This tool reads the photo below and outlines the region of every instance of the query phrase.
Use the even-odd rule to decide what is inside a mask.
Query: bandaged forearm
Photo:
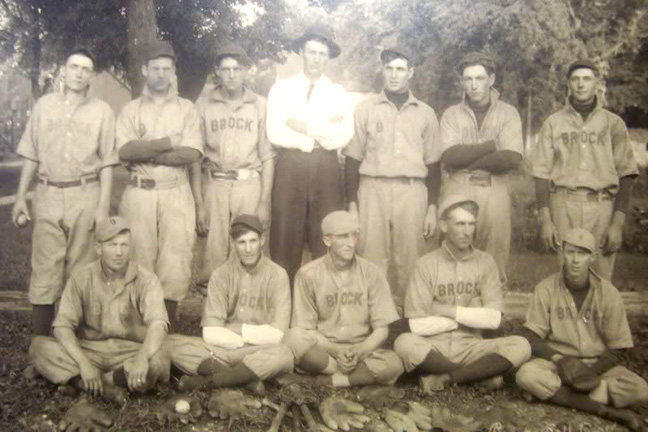
[[[266,324],[262,325],[254,325],[242,324],[242,338],[244,343],[256,345],[278,344],[282,340],[284,333],[270,325]]]
[[[203,327],[203,339],[206,343],[228,349],[235,349],[244,346],[244,342],[242,337],[236,333],[223,327]]]
[[[479,329],[497,329],[501,322],[501,312],[494,309],[486,308],[468,308],[457,306],[456,311],[456,321],[459,323],[468,327]]]
[[[417,335],[422,336],[430,336],[454,330],[458,328],[458,324],[455,320],[445,317],[429,316],[422,318],[414,318],[409,320],[409,325],[412,332]]]

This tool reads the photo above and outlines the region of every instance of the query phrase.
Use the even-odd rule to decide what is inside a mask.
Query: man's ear
[[[439,227],[442,233],[447,233],[448,229],[447,220],[445,219],[441,219],[439,222]]]
[[[324,244],[328,247],[331,247],[332,243],[330,237],[328,236],[324,236],[323,239]]]
[[[143,64],[141,68],[141,72],[144,77],[147,77],[148,73],[147,66],[146,64]]]
[[[494,85],[495,79],[495,73],[494,73],[490,75],[489,76],[489,87],[492,87]]]

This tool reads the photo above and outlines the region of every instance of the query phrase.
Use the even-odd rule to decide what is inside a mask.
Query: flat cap
[[[338,57],[341,51],[339,46],[335,42],[333,32],[329,27],[322,24],[316,24],[307,28],[303,35],[293,40],[292,44],[293,52],[298,53],[302,49],[306,41],[313,37],[320,38],[324,40],[329,48],[329,54],[330,58],[334,58]]]
[[[110,240],[122,232],[130,229],[128,222],[123,218],[118,216],[114,216],[103,220],[96,226],[95,233],[95,237],[98,242],[104,242]]]
[[[321,226],[323,235],[341,235],[351,233],[359,230],[359,225],[357,220],[347,211],[335,211],[328,214],[323,220]]]
[[[166,41],[157,40],[146,46],[145,55],[146,61],[152,60],[161,57],[171,57],[175,62],[176,56],[174,50],[171,44]]]
[[[223,57],[228,57],[226,56],[234,57],[238,59],[245,65],[249,65],[250,63],[249,59],[245,50],[239,45],[231,42],[227,42],[218,47],[216,51],[215,62],[218,66]]]
[[[588,231],[582,228],[574,228],[567,232],[563,239],[563,244],[566,243],[588,250],[592,253],[596,253],[596,245],[595,240],[592,234]]]
[[[237,225],[242,225],[258,233],[259,234],[263,234],[263,227],[261,222],[257,216],[249,214],[242,214],[236,217],[235,217],[231,224],[231,228]]]
[[[439,219],[442,219],[447,216],[447,213],[460,205],[468,203],[474,206],[475,210],[475,214],[479,211],[479,206],[477,202],[465,196],[457,194],[450,194],[442,199],[439,206],[438,213]]]
[[[73,55],[78,54],[82,55],[91,59],[93,63],[93,67],[95,67],[96,69],[97,64],[97,60],[96,56],[93,51],[88,48],[84,46],[76,46],[71,50],[67,53],[66,60]]]
[[[567,72],[567,78],[569,78],[574,71],[578,69],[585,68],[593,70],[594,74],[598,76],[599,72],[598,68],[594,62],[588,59],[581,59],[577,60],[570,65]]]
[[[386,54],[391,53],[404,58],[408,60],[412,66],[415,62],[415,57],[412,51],[408,47],[400,45],[397,45],[383,50],[380,55],[380,58],[384,63]]]

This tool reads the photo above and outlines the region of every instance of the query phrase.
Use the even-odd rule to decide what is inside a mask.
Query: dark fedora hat
[[[330,58],[334,58],[338,57],[341,51],[339,46],[334,41],[333,33],[329,27],[321,24],[316,24],[308,27],[302,36],[293,40],[292,44],[292,48],[295,53],[299,53],[300,49],[302,49],[306,41],[310,40],[312,38],[320,38],[324,40],[329,48],[329,54]]]

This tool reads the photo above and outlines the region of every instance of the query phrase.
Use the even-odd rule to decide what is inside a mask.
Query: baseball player
[[[412,53],[406,47],[395,47],[382,51],[381,56],[384,85],[383,91],[364,100],[356,109],[354,116],[354,136],[342,153],[347,156],[345,165],[347,195],[350,213],[359,217],[361,232],[359,246],[359,254],[377,265],[386,275],[392,256],[397,272],[397,286],[392,288],[393,297],[398,309],[402,310],[407,283],[417,259],[425,253],[425,238],[432,236],[436,228],[436,207],[441,180],[439,126],[433,109],[413,96],[409,89],[409,81],[414,74]]]
[[[97,242],[95,247],[100,259],[77,269],[67,282],[53,326],[54,337],[38,336],[33,339],[29,349],[29,358],[41,375],[56,384],[68,384],[93,395],[101,395],[120,404],[126,403],[128,390],[141,392],[153,386],[157,381],[168,381],[170,362],[160,348],[167,333],[168,319],[164,305],[161,286],[157,276],[138,265],[130,257],[131,235],[127,221],[120,217],[111,217],[98,223],[95,233]]]
[[[272,212],[270,250],[272,259],[286,269],[292,284],[295,275],[301,264],[304,240],[307,239],[311,254],[315,259],[325,254],[320,227],[322,219],[329,213],[343,208],[343,193],[337,150],[346,145],[353,134],[353,122],[352,105],[344,88],[332,82],[322,73],[329,60],[337,57],[341,53],[329,28],[316,24],[308,29],[301,37],[293,41],[293,50],[302,56],[304,71],[288,79],[276,81],[268,96],[267,132],[269,139],[278,149],[276,172],[272,194]]]
[[[523,146],[520,116],[515,108],[499,99],[499,93],[492,87],[495,80],[495,66],[491,58],[481,53],[470,53],[463,58],[457,69],[464,92],[463,101],[447,109],[442,116],[440,125],[443,150],[441,159],[448,176],[442,185],[441,196],[459,194],[469,197],[479,205],[479,212],[474,243],[475,247],[486,252],[494,258],[499,270],[502,281],[506,281],[506,272],[510,249],[511,227],[511,204],[507,176],[509,172],[516,170],[522,159]]]
[[[174,335],[168,337],[164,345],[174,365],[189,375],[181,378],[179,385],[181,392],[203,387],[221,387],[251,384],[257,389],[260,381],[291,371],[293,367],[293,357],[288,347],[280,343],[289,324],[291,304],[289,282],[285,270],[263,255],[262,250],[265,240],[262,223],[256,215],[242,214],[232,220],[230,232],[233,252],[228,260],[214,271],[210,279],[202,317],[202,338]]]
[[[62,69],[64,90],[43,96],[35,105],[17,150],[24,162],[12,214],[13,224],[23,227],[31,217],[26,201],[26,195],[30,182],[36,173],[38,180],[34,201],[34,222],[32,252],[32,270],[28,299],[33,306],[32,319],[33,334],[49,336],[54,315],[54,303],[59,300],[67,279],[74,269],[95,259],[92,232],[96,224],[108,217],[114,165],[118,164],[114,135],[114,115],[109,105],[102,101],[88,96],[89,83],[95,74],[95,57],[88,49],[78,48],[68,54]]]
[[[517,384],[523,389],[540,399],[593,414],[619,422],[634,431],[644,431],[648,429],[639,416],[624,407],[648,400],[648,383],[637,374],[620,365],[620,353],[625,349],[634,347],[622,299],[616,288],[591,270],[596,258],[597,248],[594,236],[583,228],[573,228],[562,237],[562,255],[563,265],[561,271],[548,277],[536,286],[527,314],[522,334],[529,340],[534,358],[520,368],[516,375]]]
[[[336,387],[345,387],[372,384],[393,384],[403,371],[401,362],[395,352],[382,348],[388,336],[388,325],[399,318],[385,276],[375,265],[355,254],[359,231],[357,219],[346,211],[335,211],[326,216],[322,223],[322,230],[328,253],[302,267],[296,275],[291,326],[284,340],[294,353],[296,366],[308,374],[317,375],[317,382]]]
[[[146,80],[142,96],[132,101],[124,107],[118,118],[116,129],[116,140],[120,158],[130,172],[130,181],[122,197],[119,212],[131,224],[133,236],[133,258],[145,268],[157,274],[163,287],[165,302],[171,323],[175,322],[177,302],[185,296],[191,280],[191,266],[195,236],[195,205],[188,178],[188,166],[200,159],[203,150],[199,114],[191,102],[178,96],[171,82],[175,72],[175,54],[169,42],[157,41],[147,48],[142,72]]]
[[[192,167],[192,178],[199,183],[193,188],[204,192],[195,195],[198,233],[208,236],[207,241],[205,261],[199,280],[207,282],[213,270],[227,259],[229,252],[229,228],[232,219],[240,214],[257,214],[265,229],[269,229],[271,192],[274,173],[274,151],[266,135],[266,100],[244,86],[249,60],[244,50],[236,44],[226,44],[218,50],[216,57],[216,71],[220,83],[208,97],[198,102],[197,107],[200,114],[205,143],[205,156],[202,162],[203,175],[201,180],[200,163]]]
[[[531,352],[528,342],[520,335],[490,339],[483,339],[481,333],[487,329],[497,329],[501,323],[503,302],[499,272],[494,259],[487,253],[474,248],[473,244],[479,209],[477,201],[458,195],[451,195],[442,199],[439,210],[440,228],[445,237],[441,247],[419,259],[409,285],[405,300],[405,314],[412,332],[399,335],[393,347],[402,359],[406,370],[431,375],[423,375],[420,380],[420,391],[426,394],[442,390],[453,384],[478,383],[487,389],[496,389],[503,385],[502,374],[520,365],[529,359]]]
[[[638,174],[638,168],[625,124],[621,118],[603,108],[601,99],[596,95],[599,76],[597,66],[590,60],[578,60],[569,66],[567,76],[570,95],[564,108],[549,116],[543,125],[538,140],[530,152],[530,171],[536,180],[536,193],[537,205],[540,210],[541,236],[546,247],[556,250],[566,232],[575,227],[581,227],[591,232],[600,248],[593,269],[601,276],[609,280],[612,276],[616,254],[622,244],[622,230],[632,193],[634,182]]]

